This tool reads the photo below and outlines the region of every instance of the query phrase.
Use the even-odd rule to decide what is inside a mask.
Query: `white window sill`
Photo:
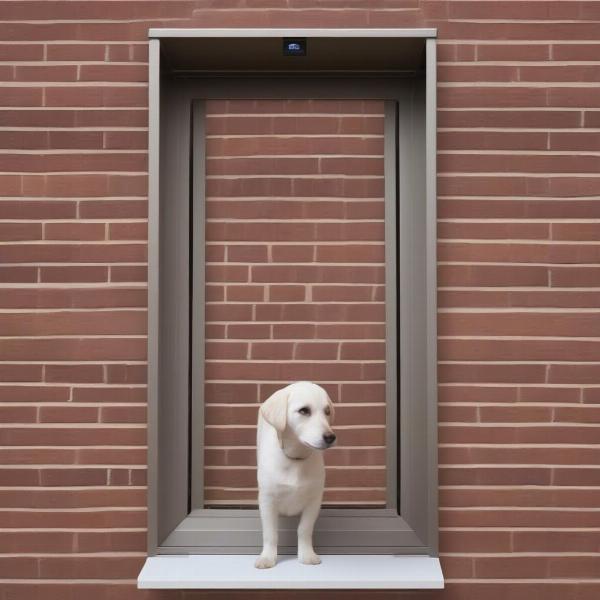
[[[254,567],[255,555],[162,555],[148,558],[138,578],[138,588],[145,589],[437,589],[445,587],[439,559],[427,556],[387,555],[321,555],[322,564],[313,566],[300,564],[295,556],[280,556],[277,564],[273,569],[259,570]]]

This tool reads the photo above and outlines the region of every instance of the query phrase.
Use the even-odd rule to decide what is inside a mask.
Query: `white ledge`
[[[300,564],[295,556],[280,556],[274,569],[259,570],[254,567],[255,555],[162,555],[147,558],[138,578],[138,588],[145,589],[439,589],[445,587],[439,559],[427,556],[387,555],[321,555],[322,564],[313,566]]]
[[[437,38],[437,28],[432,28],[149,28],[148,38],[251,38],[256,37],[260,38],[299,37],[322,37],[339,38],[343,37],[356,38],[364,37],[369,38]]]

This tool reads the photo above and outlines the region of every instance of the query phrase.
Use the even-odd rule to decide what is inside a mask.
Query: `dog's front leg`
[[[312,540],[314,525],[319,515],[321,503],[321,495],[319,495],[308,504],[302,513],[298,527],[298,558],[301,563],[315,565],[321,563],[321,558],[314,552]]]
[[[262,526],[263,540],[263,547],[262,552],[255,562],[255,567],[261,569],[273,567],[276,563],[277,557],[278,531],[278,513],[276,505],[270,497],[259,497],[259,508]]]

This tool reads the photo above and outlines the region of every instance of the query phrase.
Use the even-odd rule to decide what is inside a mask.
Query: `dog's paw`
[[[321,558],[313,551],[305,552],[299,553],[298,558],[301,563],[309,565],[316,565],[321,563]]]
[[[259,569],[265,569],[274,567],[276,563],[277,557],[273,555],[262,554],[255,560],[255,567]]]

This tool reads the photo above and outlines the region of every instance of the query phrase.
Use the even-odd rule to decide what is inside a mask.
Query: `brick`
[[[339,344],[337,343],[314,342],[308,343],[299,342],[296,345],[294,356],[295,359],[300,360],[334,360],[338,358]]]
[[[145,262],[147,248],[142,244],[113,244],[109,245],[95,244],[78,245],[74,244],[38,245],[31,245],[23,244],[18,246],[3,247],[0,251],[0,260],[7,262],[55,262],[59,263],[64,262]]]
[[[128,265],[126,266],[112,265],[109,270],[109,281],[114,282],[139,282],[146,283],[148,279],[147,270],[147,266]]]
[[[474,198],[470,199],[443,199],[439,201],[439,218],[519,218],[542,219],[563,218],[566,210],[572,218],[594,218],[600,211],[596,212],[597,208],[595,201],[574,199],[563,200],[557,199],[550,200],[536,199],[514,199],[506,200],[496,199],[492,201]]]
[[[147,228],[147,224],[144,222],[137,223],[133,222],[127,223],[111,223],[109,226],[109,239],[114,240],[147,240],[148,235]]]
[[[295,246],[291,245],[274,245],[271,250],[273,262],[277,262],[292,263],[296,262],[300,263],[311,262],[315,261],[315,250],[314,246],[310,245]]]
[[[42,406],[39,410],[39,421],[43,423],[92,423],[98,421],[98,411],[95,407],[67,406]]]
[[[205,360],[232,359],[243,359],[247,357],[248,353],[248,346],[246,343],[236,342],[231,342],[214,341],[205,343]]]
[[[46,365],[44,370],[45,374],[45,381],[55,383],[102,383],[104,378],[103,368],[99,365],[85,365]]]
[[[81,203],[79,209],[81,218],[141,218],[147,217],[147,202],[139,200],[90,200]]]
[[[3,90],[2,98],[0,105],[5,107],[42,106],[42,90],[34,87],[11,87]]]
[[[108,281],[108,267],[102,266],[87,266],[83,267],[73,266],[44,266],[40,268],[40,281],[44,283],[80,283],[103,282]]]
[[[286,342],[252,342],[250,352],[250,358],[257,360],[281,360],[292,359],[294,350],[294,344]]]
[[[73,386],[72,397],[73,402],[96,402],[119,403],[146,402],[147,399],[145,387],[104,387],[100,386],[88,387],[81,387]]]
[[[5,532],[3,536],[3,546],[6,552],[11,553],[36,552],[37,553],[63,553],[72,551],[75,543],[75,534],[68,532],[34,532],[22,531],[16,532]]]
[[[37,511],[23,511],[5,512],[0,517],[3,526],[20,527],[45,527],[49,526],[70,528],[93,527],[137,527],[145,525],[145,509],[104,510],[98,507],[96,510],[82,512],[66,510],[45,511],[41,509]],[[80,557],[54,557],[54,560],[77,561]],[[89,558],[97,564],[100,557]],[[47,560],[52,562],[53,558],[45,557],[41,561]],[[125,559],[121,555],[120,560]],[[41,559],[36,557],[36,561]]]
[[[84,87],[46,87],[45,92],[46,105],[50,107],[79,107],[83,106],[90,107],[142,107],[146,105],[147,99],[147,89],[140,87],[121,87],[115,88],[99,86]],[[30,100],[32,106],[40,103]]]
[[[551,313],[551,318],[544,314],[540,314],[516,311],[508,313],[495,313],[492,318],[490,313],[450,313],[442,315],[438,322],[440,335],[505,335],[578,336],[595,336],[595,318],[593,313],[569,314]]]
[[[572,342],[565,340],[558,341],[546,340],[542,341],[522,340],[438,340],[438,357],[442,360],[458,361],[462,360],[495,361],[553,361],[600,361],[600,345],[590,341],[582,341]]]
[[[44,225],[44,238],[48,240],[101,240],[105,238],[105,226],[101,223],[49,223]]]
[[[438,246],[438,258],[443,261],[454,262],[480,262],[513,263],[517,262],[528,263],[593,263],[597,262],[600,250],[591,245],[565,244],[558,245],[548,244],[489,243],[485,244],[452,242],[440,242]]]
[[[146,490],[111,489],[71,490],[52,490],[41,489],[37,490],[29,490],[25,496],[21,490],[0,490],[0,506],[7,508],[68,508],[66,509],[93,507],[112,507],[116,506],[125,507],[133,506],[138,507],[146,507]]]
[[[438,286],[475,286],[496,287],[505,286],[516,287],[547,286],[549,282],[548,269],[542,266],[498,265],[445,265],[438,267]]]
[[[226,119],[210,117],[210,108],[208,108],[207,129],[207,135],[225,135],[294,134],[352,134],[366,135],[383,134],[383,116],[310,116],[306,115],[294,116],[276,116],[265,118],[258,116],[250,120],[243,117],[230,116]]]
[[[145,365],[125,365],[111,364],[106,366],[106,383],[131,384],[147,384],[147,371]]]
[[[264,266],[253,266],[251,270],[251,281],[262,283],[297,283],[301,282],[312,283],[382,283],[384,279],[384,267],[373,267],[337,265],[333,266],[311,265],[289,265],[284,266],[274,265],[266,265]]]
[[[207,281],[214,282],[243,282],[248,281],[248,267],[244,265],[211,264],[206,266],[205,275]]]
[[[514,532],[514,547],[515,551],[520,552],[527,551],[531,552],[540,551],[550,552],[555,551],[567,552],[571,551],[586,552],[594,552],[593,548],[594,542],[587,532],[548,532],[531,531],[527,532]]]
[[[0,298],[0,307],[5,308],[110,308],[147,308],[147,291],[143,288],[112,288],[105,289],[89,288],[67,288],[53,287],[32,289],[15,287],[9,290],[5,290]],[[43,272],[41,279],[45,281]],[[106,276],[100,280],[106,281]],[[72,267],[77,270],[80,267]]]
[[[479,408],[479,418],[481,422],[495,422],[499,423],[512,422],[522,422],[527,423],[542,422],[549,422],[553,420],[553,415],[551,407],[539,406],[532,407],[515,405],[517,406],[503,406],[499,407],[487,406],[483,406]]]
[[[5,402],[33,402],[37,403],[48,402],[60,402],[69,400],[69,388],[58,386],[43,386],[39,387],[31,385],[24,386],[14,385],[7,385],[3,383],[0,387],[0,401]]]
[[[5,283],[33,283],[37,282],[38,275],[38,271],[37,267],[31,267],[9,266],[8,267],[2,266],[0,269],[0,282]]]
[[[306,299],[306,288],[302,285],[270,285],[268,288],[268,292],[269,300],[274,302],[303,301]]]
[[[75,81],[77,78],[77,67],[74,65],[60,65],[26,66],[16,65],[14,69],[15,79],[19,81],[37,81],[44,82]]]
[[[352,304],[281,303],[258,304],[255,308],[255,321],[267,321],[271,322],[278,321],[338,321],[342,322],[363,321],[371,322],[384,321],[384,305],[376,303]]]
[[[511,156],[506,154],[498,155],[459,154],[448,154],[442,155],[438,161],[439,172],[453,172],[473,173],[484,172],[511,173],[515,172],[538,173],[546,173],[550,172],[559,174],[595,172],[598,167],[598,158],[594,156],[583,156],[577,157],[564,155],[560,156],[528,155]]]
[[[21,44],[17,45],[9,43],[0,43],[0,60],[5,61],[31,61],[43,59],[44,54],[44,44]]]
[[[437,227],[438,239],[521,239],[530,240],[534,239],[545,240],[550,239],[550,225],[543,223],[507,223],[479,222],[475,221],[473,222],[439,222]]]
[[[138,532],[120,532],[82,532],[77,535],[77,551],[82,552],[112,552],[116,551],[127,552],[139,552],[144,550],[146,545],[146,534],[144,531]]]
[[[82,61],[103,61],[106,51],[105,46],[98,44],[53,44],[49,43],[46,48],[47,60],[66,61],[73,60]]]
[[[350,240],[355,241],[379,241],[383,239],[383,224],[379,222],[343,223],[296,223],[292,222],[284,223],[228,222],[216,222],[210,224],[207,230],[207,240],[258,241],[262,243],[269,241],[287,242],[292,239],[311,241],[315,240],[326,241]]]
[[[541,61],[550,59],[550,46],[542,44],[529,45],[525,44],[514,45],[510,44],[482,44],[476,46],[477,61]]]
[[[0,422],[5,423],[32,423],[37,421],[37,411],[36,407],[30,406],[20,407],[22,406],[0,406]]]
[[[454,531],[450,537],[447,533],[440,534],[440,551],[445,552],[473,553],[496,552],[506,552],[511,550],[511,535],[509,532],[471,531]]]
[[[40,577],[44,579],[51,579],[68,580],[73,572],[77,573],[81,579],[127,579],[131,572],[141,569],[144,561],[138,557],[114,556],[104,556],[100,558],[92,557],[80,557],[63,556],[59,557],[45,557],[38,559]]]
[[[482,427],[475,427],[459,424],[457,425],[442,425],[439,429],[441,443],[451,443],[472,444],[476,443],[515,444],[558,444],[593,443],[594,435],[593,428],[584,428],[573,426],[564,426],[560,425],[516,427],[512,425],[493,425]]]
[[[254,136],[234,138],[220,137],[209,138],[206,145],[208,154],[215,157],[222,156],[232,156],[260,154],[276,155],[281,154],[308,155],[321,154],[344,154],[351,155],[356,154],[379,155],[383,154],[383,137],[363,138],[359,136],[306,137],[282,136],[283,137],[266,135],[259,138]]]
[[[440,485],[549,485],[551,481],[551,470],[546,468],[518,468],[513,466],[509,468],[479,468],[475,467],[445,468],[440,469]]]
[[[43,368],[41,365],[31,364],[0,364],[0,379],[3,383],[16,382],[38,382],[42,381]]]
[[[262,339],[270,337],[270,326],[262,323],[229,323],[227,326],[227,339]]]
[[[130,406],[105,406],[100,409],[100,421],[104,423],[146,423],[146,406]]]
[[[581,112],[574,110],[546,110],[542,111],[530,110],[501,110],[472,108],[458,111],[441,107],[438,111],[438,125],[442,128],[460,128],[462,131],[438,133],[438,137],[442,134],[445,144],[452,144],[456,140],[471,140],[471,143],[476,143],[476,133],[467,130],[475,127],[484,128],[503,128],[507,130],[498,132],[486,131],[480,132],[481,140],[487,144],[495,139],[498,143],[497,147],[490,145],[489,150],[501,150],[504,145],[512,139],[523,139],[523,133],[510,131],[508,129],[518,128],[537,129],[542,130],[560,128],[572,128],[579,127],[581,123]],[[547,134],[543,131],[538,131],[533,138],[538,145],[545,139]],[[522,46],[508,46],[505,48],[519,48]],[[533,149],[545,149],[537,146]]]
[[[574,365],[552,364],[549,369],[548,380],[551,383],[581,383],[593,384],[600,383],[598,371],[593,369],[593,365]]]
[[[147,168],[145,155],[141,153],[132,153],[126,156],[119,154],[110,154],[106,153],[96,154],[89,153],[72,156],[65,154],[50,154],[43,156],[12,154],[7,154],[0,156],[0,167],[4,171],[20,171],[35,173],[39,171],[54,172],[59,172],[63,171],[76,173],[78,171],[100,172],[105,171],[140,171]],[[56,136],[49,136],[51,145]],[[64,145],[75,143],[74,139]]]
[[[249,362],[208,363],[205,370],[206,378],[211,379],[225,379],[229,377],[241,379],[291,381],[306,380],[316,381],[323,380],[344,380],[355,381],[379,379],[384,378],[384,369],[377,365],[361,365],[340,363],[277,363],[267,364],[269,363]]]
[[[235,403],[244,402],[251,402],[253,403],[257,401],[258,387],[255,383],[248,383],[232,382],[228,381],[223,383],[209,382],[205,382],[205,397],[207,403],[222,403],[231,402]]]
[[[109,64],[95,65],[88,65],[82,64],[80,68],[78,80],[83,81],[108,82],[148,82],[148,70],[146,65],[113,65]]]
[[[42,312],[28,313],[0,313],[0,327],[5,335],[29,335],[88,334],[94,335],[99,334],[143,334],[146,330],[146,311],[121,311],[116,311],[99,313],[80,311],[75,312],[65,311],[46,313]]]
[[[512,364],[502,365],[480,363],[476,365],[470,364],[441,364],[438,369],[439,381],[443,383],[480,383],[484,382],[495,383],[541,383],[545,382],[545,365],[510,365]]]
[[[41,239],[42,232],[42,228],[40,224],[32,223],[0,223],[0,237],[4,241],[20,241],[37,240]]]
[[[228,262],[266,262],[268,249],[266,245],[248,245],[238,246],[232,245],[227,247],[227,258]]]
[[[235,301],[249,302],[254,301],[262,301],[264,298],[265,291],[263,286],[241,285],[226,285],[225,297],[216,298],[216,300],[220,300]]]
[[[596,308],[600,302],[600,294],[594,291],[590,292],[577,290],[564,291],[546,290],[537,291],[527,290],[496,291],[495,289],[488,290],[446,290],[438,292],[438,307],[490,307],[531,308],[535,307],[546,308]]]

